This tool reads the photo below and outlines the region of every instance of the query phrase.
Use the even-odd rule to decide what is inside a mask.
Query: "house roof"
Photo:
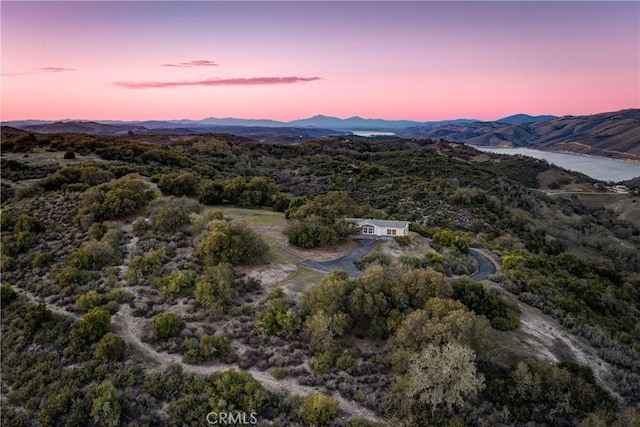
[[[404,228],[408,226],[409,222],[407,221],[401,221],[385,220],[375,219],[353,218],[346,218],[347,221],[351,222],[355,222],[358,226],[369,225],[379,227],[400,228]]]

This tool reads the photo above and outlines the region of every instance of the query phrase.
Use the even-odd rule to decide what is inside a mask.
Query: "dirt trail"
[[[523,303],[513,298],[512,302],[516,304],[521,312],[520,320],[522,325],[513,332],[522,343],[529,347],[526,354],[537,359],[553,361],[554,363],[566,360],[573,360],[579,363],[590,367],[600,384],[613,395],[622,402],[623,400],[616,391],[616,384],[613,378],[611,365],[598,356],[596,350],[590,345],[561,326],[558,321],[544,314],[538,309]]]
[[[79,314],[69,311],[64,308],[57,305],[45,299],[38,297],[28,290],[12,286],[13,290],[20,295],[24,296],[26,298],[31,302],[37,304],[44,302],[46,306],[50,311],[61,315],[74,317],[76,319],[80,319],[81,317]]]
[[[265,388],[273,392],[286,391],[293,394],[306,395],[321,391],[321,389],[298,384],[294,379],[288,378],[277,380],[267,371],[261,371],[255,368],[243,370],[236,364],[192,365],[184,363],[180,355],[156,351],[152,346],[142,341],[141,336],[144,330],[143,325],[145,319],[133,317],[131,306],[123,305],[118,312],[112,318],[112,329],[125,340],[128,345],[132,347],[146,358],[158,364],[158,369],[162,369],[171,364],[179,364],[186,371],[202,375],[208,375],[213,373],[222,372],[233,369],[250,373],[256,380],[260,381]],[[334,395],[342,410],[352,416],[364,417],[374,421],[385,422],[373,412],[361,406],[338,395]]]

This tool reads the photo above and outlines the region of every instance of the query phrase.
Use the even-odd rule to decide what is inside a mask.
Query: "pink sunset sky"
[[[628,2],[222,2],[1,2],[1,120],[42,119],[136,120],[220,117],[259,118],[290,120],[322,114],[344,118],[357,115],[368,118],[434,120],[465,118],[492,120],[516,113],[578,115],[640,107],[640,2]]]

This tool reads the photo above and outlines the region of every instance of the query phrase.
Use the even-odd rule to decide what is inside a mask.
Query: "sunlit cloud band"
[[[277,85],[301,83],[320,80],[320,77],[293,77],[263,77],[241,78],[230,78],[226,79],[212,78],[194,81],[166,82],[116,82],[112,85],[122,88],[129,89],[167,88],[197,86],[243,86],[266,85]]]
[[[187,68],[198,67],[214,67],[219,65],[213,61],[207,60],[193,60],[185,62],[177,63],[170,63],[162,64],[162,66],[169,67]]]

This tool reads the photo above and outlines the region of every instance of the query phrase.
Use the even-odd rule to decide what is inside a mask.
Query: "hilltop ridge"
[[[349,134],[353,131],[363,130],[392,132],[397,136],[414,139],[443,139],[472,145],[507,148],[526,147],[547,151],[564,152],[627,160],[640,161],[640,108],[588,115],[556,117],[551,115],[532,116],[525,114],[516,114],[493,121],[482,121],[471,119],[459,119],[421,122],[406,120],[369,119],[355,116],[344,119],[323,115],[286,122],[267,120],[210,117],[202,120],[160,120],[138,121],[83,121],[79,120],[51,122],[32,120],[3,122],[8,126],[37,133],[85,133],[95,135],[118,135],[130,133],[142,135],[159,133],[181,135],[212,133],[228,133],[263,141],[278,142],[296,142],[305,139]]]

